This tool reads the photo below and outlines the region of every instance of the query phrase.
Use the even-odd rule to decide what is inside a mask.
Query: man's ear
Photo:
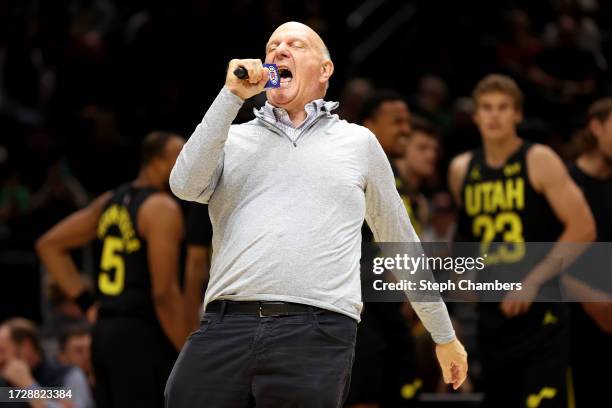
[[[334,66],[331,60],[324,60],[321,66],[321,82],[325,82],[329,81],[329,80],[332,75],[334,71]]]
[[[598,136],[603,132],[603,126],[601,122],[595,118],[594,118],[589,121],[588,126],[590,132],[596,140],[598,140]]]

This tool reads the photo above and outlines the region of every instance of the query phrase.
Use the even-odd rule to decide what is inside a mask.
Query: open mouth
[[[281,84],[291,82],[293,78],[293,74],[292,73],[288,68],[284,67],[279,67],[278,70],[279,75]]]

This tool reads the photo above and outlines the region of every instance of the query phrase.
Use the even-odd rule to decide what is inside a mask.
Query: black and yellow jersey
[[[138,188],[129,183],[121,186],[114,191],[112,197],[106,205],[99,219],[97,229],[97,238],[101,245],[100,262],[96,279],[98,300],[100,305],[99,315],[104,316],[126,316],[137,317],[153,321],[157,321],[151,291],[151,281],[147,253],[147,242],[138,234],[137,221],[138,209],[149,196],[158,191],[152,187]]]
[[[561,232],[561,226],[545,197],[534,189],[529,180],[526,156],[533,143],[524,141],[518,149],[509,157],[504,165],[499,168],[492,168],[488,166],[482,149],[475,150],[469,163],[464,182],[461,189],[462,206],[458,223],[458,241],[471,242],[480,242],[481,254],[487,253],[487,265],[513,264],[525,260],[525,242],[552,242],[557,240]]]
[[[552,243],[557,240],[562,231],[562,227],[545,197],[534,189],[528,177],[527,154],[534,144],[524,140],[520,147],[509,157],[504,165],[498,168],[487,166],[483,149],[475,150],[469,163],[464,182],[461,189],[462,207],[459,215],[457,241],[470,242],[480,242],[479,256],[486,254],[485,269],[477,274],[478,281],[489,281],[520,282],[547,253],[546,248],[552,247]],[[498,303],[488,301],[487,294],[480,293],[479,313],[481,317],[479,326],[496,330],[504,328],[501,334],[514,341],[515,336],[524,337],[528,331],[535,335],[536,328],[567,317],[567,312],[562,304],[540,303],[532,303],[528,313],[514,318],[506,324]],[[552,287],[555,292],[559,290],[558,278],[553,278],[547,285],[547,289]],[[537,251],[525,244],[529,242],[550,243],[538,245]]]

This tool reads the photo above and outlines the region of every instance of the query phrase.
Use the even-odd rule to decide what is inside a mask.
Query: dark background
[[[263,58],[264,43],[277,25],[290,20],[302,21],[318,31],[328,45],[336,67],[327,98],[347,104],[341,93],[354,77],[366,78],[375,88],[392,88],[404,94],[412,109],[434,120],[444,138],[439,185],[444,185],[444,170],[451,156],[480,142],[469,120],[469,93],[479,78],[490,72],[510,73],[521,85],[527,97],[522,135],[550,144],[567,157],[571,156],[572,135],[580,125],[585,107],[598,96],[612,94],[608,63],[612,58],[612,4],[608,1],[586,0],[578,1],[430,1],[310,1],[250,0],[222,1],[15,0],[0,2],[0,246],[0,319],[18,314],[41,321],[39,265],[32,249],[34,240],[49,227],[102,192],[134,177],[138,168],[138,146],[145,134],[154,129],[174,130],[188,137],[223,84],[226,64],[232,58]],[[566,100],[531,77],[534,66],[561,80],[574,81],[585,90]],[[575,22],[571,46],[560,46],[559,34],[563,16]],[[423,77],[434,78],[434,110],[423,107],[432,90],[423,85]],[[76,254],[86,261],[92,255],[85,252]],[[581,81],[595,81],[592,90]]]

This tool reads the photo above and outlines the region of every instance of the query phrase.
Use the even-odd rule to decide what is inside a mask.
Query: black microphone
[[[233,72],[234,75],[240,79],[244,80],[249,78],[248,71],[242,66],[238,66]]]

